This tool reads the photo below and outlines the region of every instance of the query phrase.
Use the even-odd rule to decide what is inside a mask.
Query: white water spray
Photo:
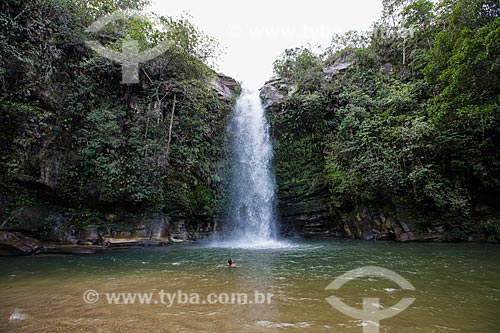
[[[272,162],[273,152],[268,125],[258,92],[244,89],[235,106],[233,115],[228,127],[228,135],[230,147],[231,167],[229,193],[229,199],[226,228],[226,240],[235,245],[242,247],[274,247],[280,243],[276,241],[275,186],[275,179],[272,169]]]

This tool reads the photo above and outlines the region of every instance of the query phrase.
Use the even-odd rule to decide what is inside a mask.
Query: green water
[[[380,332],[500,332],[500,248],[495,246],[468,244],[399,244],[390,242],[298,241],[286,248],[253,250],[209,247],[203,244],[117,250],[91,255],[0,258],[0,332],[275,332],[363,332],[362,322],[342,314],[332,307],[324,298],[334,295],[350,306],[361,309],[363,297],[378,297],[383,307],[391,307],[405,297],[412,297],[416,299],[412,306],[398,315],[380,322]],[[251,300],[255,292],[272,295],[268,304],[161,304],[157,296],[160,290],[173,293],[199,294],[203,300],[211,293],[248,293]],[[339,290],[324,290],[334,279],[345,272],[368,265],[382,267],[395,271],[414,285],[415,291],[403,290],[395,283],[385,279],[371,278],[357,279],[346,284]],[[112,292],[135,293],[152,293],[157,304],[109,304],[103,294]],[[101,298],[94,304],[87,304],[81,295],[89,288],[99,292]],[[228,269],[224,263],[231,256],[242,268]]]

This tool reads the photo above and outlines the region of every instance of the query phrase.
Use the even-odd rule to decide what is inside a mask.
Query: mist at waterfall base
[[[224,220],[223,231],[213,245],[216,246],[246,248],[273,248],[286,247],[288,244],[278,240],[276,226],[276,210],[275,179],[272,169],[273,148],[269,132],[269,128],[258,92],[244,88],[234,107],[233,113],[227,128],[227,139],[230,168],[228,190],[228,198]]]

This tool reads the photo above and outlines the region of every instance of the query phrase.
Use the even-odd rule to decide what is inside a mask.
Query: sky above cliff
[[[382,9],[382,0],[316,0],[300,1],[270,0],[237,1],[233,0],[213,0],[209,1],[193,0],[152,0],[151,10],[158,14],[178,18],[185,12],[192,16],[192,22],[207,34],[218,39],[225,52],[217,63],[219,71],[236,79],[253,88],[261,87],[272,75],[273,63],[285,49],[311,45],[317,50],[319,46],[325,47],[330,44],[331,36],[336,33],[341,33],[351,30],[367,30],[380,17]]]

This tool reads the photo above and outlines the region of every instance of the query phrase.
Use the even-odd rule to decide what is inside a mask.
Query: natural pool
[[[405,297],[416,297],[411,307],[394,317],[381,321],[380,332],[500,332],[500,250],[498,246],[472,244],[401,244],[389,242],[369,242],[318,240],[313,241],[297,240],[276,249],[243,249],[214,247],[207,244],[188,244],[165,247],[120,249],[92,255],[52,255],[33,257],[0,257],[0,332],[363,332],[362,322],[337,312],[325,299],[335,294],[350,306],[361,308],[363,297],[379,297],[383,307],[391,307]],[[401,290],[397,284],[386,279],[364,278],[349,282],[338,290],[324,290],[334,279],[345,272],[368,265],[384,267],[398,273],[413,284],[415,291]],[[272,293],[269,304],[201,304],[211,294],[249,293],[249,300],[254,300],[255,291],[264,295]],[[135,304],[109,304],[105,293],[152,293],[151,304],[142,304],[136,299]],[[200,304],[181,304],[175,300],[170,307],[166,296],[162,305],[159,293],[162,289],[164,293],[198,295]],[[94,304],[87,304],[81,295],[89,289],[99,292],[100,299]],[[243,267],[229,270],[224,264],[230,256]]]

